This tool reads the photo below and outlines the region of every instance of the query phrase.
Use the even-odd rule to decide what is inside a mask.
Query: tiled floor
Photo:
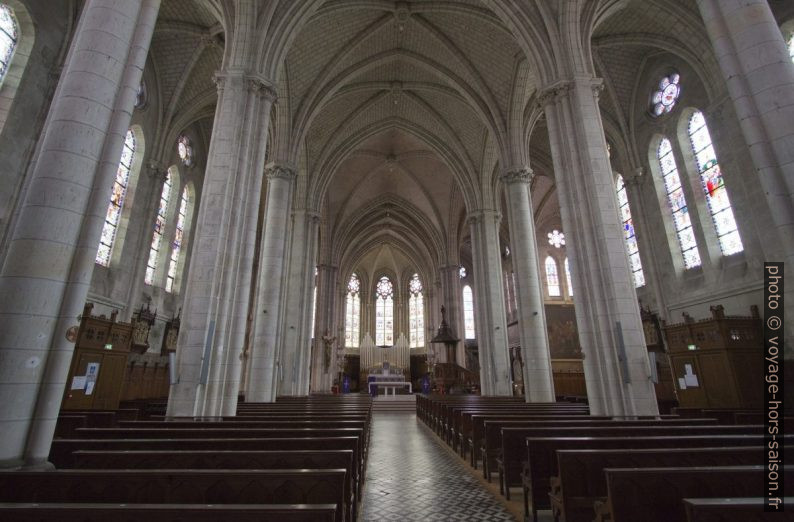
[[[410,413],[375,413],[373,417],[372,434],[363,494],[360,521],[514,521],[513,517],[464,467],[463,461],[441,447],[441,442]]]

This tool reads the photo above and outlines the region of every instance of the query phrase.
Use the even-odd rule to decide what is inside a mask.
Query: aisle
[[[511,521],[515,520],[506,509],[467,472],[462,461],[440,446],[441,442],[410,413],[375,413],[372,422],[372,430],[360,521],[375,521]]]

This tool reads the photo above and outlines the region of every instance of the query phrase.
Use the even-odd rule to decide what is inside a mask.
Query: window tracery
[[[410,346],[412,348],[421,347],[425,345],[424,326],[424,308],[423,287],[418,274],[414,274],[409,283],[409,314]]]
[[[116,176],[112,190],[109,204],[100,238],[96,259],[96,263],[106,267],[110,265],[111,256],[121,218],[124,202],[126,195],[136,147],[135,135],[130,128],[126,135]]]
[[[170,168],[166,175],[161,194],[157,215],[155,220],[152,238],[145,276],[145,283],[152,286],[158,263],[158,259],[162,246],[163,235],[165,230],[168,208],[172,186],[172,175]]]
[[[568,258],[566,257],[564,260],[564,268],[566,277],[566,281],[568,292],[569,297],[573,297],[573,290],[571,278],[571,273],[570,271]]]
[[[176,279],[179,262],[184,239],[184,232],[186,224],[187,209],[189,201],[188,187],[185,187],[182,192],[178,213],[174,238],[172,245],[171,255],[167,274],[166,285],[166,292],[173,292],[174,283]]]
[[[658,87],[653,93],[651,98],[652,112],[657,117],[672,111],[680,95],[681,90],[680,85],[680,74],[673,73],[662,78],[659,83]]]
[[[358,348],[360,335],[360,281],[357,275],[352,273],[347,288],[345,323],[345,347]]]
[[[391,346],[394,344],[393,311],[393,285],[390,279],[386,276],[382,276],[379,280],[376,286],[376,345],[381,346]]]
[[[707,204],[715,229],[722,255],[731,255],[743,251],[743,245],[738,230],[720,166],[718,162],[706,121],[702,112],[697,111],[690,117],[688,129],[690,141],[697,165]]]
[[[634,281],[636,289],[645,285],[645,281],[634,226],[626,189],[623,177],[618,174],[616,182],[616,189],[625,242]]]
[[[551,256],[547,256],[545,263],[545,267],[548,291],[549,297],[559,297],[561,294],[558,273],[557,263]]]
[[[12,9],[5,4],[0,3],[0,85],[2,85],[17,46],[19,35],[18,25],[15,18]]]
[[[664,183],[669,207],[672,213],[674,225],[683,258],[685,268],[690,269],[701,265],[701,260],[687,204],[675,158],[674,157],[670,140],[666,137],[661,140],[657,150],[657,158],[659,162]]]
[[[193,148],[190,141],[188,137],[183,134],[179,139],[177,144],[177,148],[178,154],[182,162],[186,166],[191,166],[193,163]]]
[[[560,248],[565,245],[565,234],[555,229],[553,231],[547,234],[548,240],[550,245],[554,246],[556,248]]]
[[[464,333],[465,339],[476,339],[474,312],[473,295],[470,285],[465,285],[462,291],[464,319]]]

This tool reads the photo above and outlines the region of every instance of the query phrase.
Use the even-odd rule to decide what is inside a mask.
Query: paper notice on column
[[[86,386],[86,377],[84,376],[74,376],[71,385],[71,390],[81,390],[85,388]]]
[[[93,391],[94,391],[95,381],[88,381],[86,384],[85,391],[85,395],[92,395]]]

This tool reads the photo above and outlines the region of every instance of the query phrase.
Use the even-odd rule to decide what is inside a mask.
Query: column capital
[[[277,98],[277,92],[273,82],[259,74],[250,72],[242,69],[227,69],[217,71],[213,77],[215,83],[219,94],[228,86],[233,83],[245,88],[250,92],[260,95],[273,103]]]
[[[623,177],[625,186],[637,186],[642,183],[645,178],[645,169],[642,167],[634,167],[631,172],[626,174]]]
[[[592,89],[593,95],[597,98],[604,87],[603,79],[595,77],[585,76],[577,76],[566,80],[558,80],[549,84],[538,90],[535,102],[538,107],[542,108],[558,100],[566,95],[575,87],[584,83],[588,85]]]
[[[510,185],[515,183],[530,184],[535,175],[533,169],[527,166],[520,167],[509,169],[505,171],[501,174],[501,180],[506,185]]]
[[[161,162],[154,160],[148,162],[146,166],[148,175],[152,178],[164,180],[167,174],[168,170]]]
[[[468,213],[467,217],[467,221],[469,225],[474,225],[478,224],[482,222],[487,218],[492,218],[496,221],[501,220],[501,213],[495,210],[491,209],[478,209]]]
[[[284,179],[288,181],[293,181],[296,177],[297,173],[295,168],[289,165],[270,162],[265,168],[265,174],[268,180],[279,179]]]

